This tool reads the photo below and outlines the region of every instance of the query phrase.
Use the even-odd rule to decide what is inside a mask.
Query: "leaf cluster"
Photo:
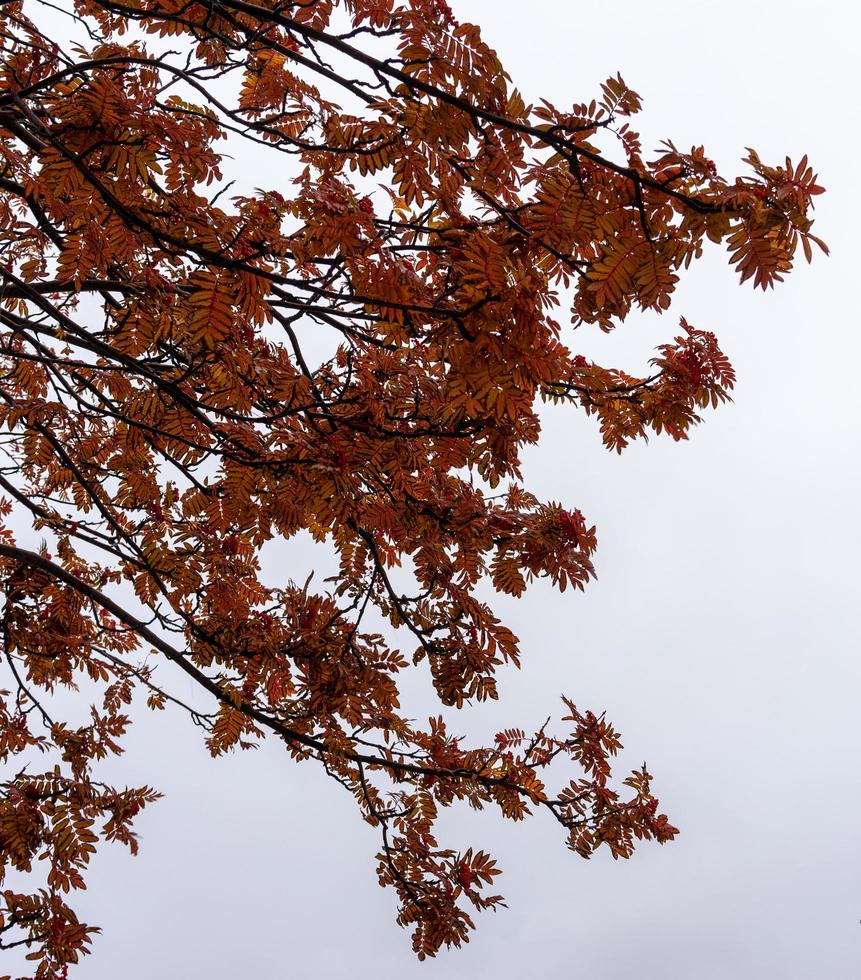
[[[26,945],[38,977],[58,978],[88,950],[95,928],[78,921],[69,903],[100,840],[135,846],[132,820],[157,794],[147,787],[117,790],[99,782],[98,764],[121,751],[134,699],[190,715],[214,756],[276,737],[294,760],[318,764],[354,797],[360,814],[379,830],[378,880],[393,889],[420,958],[467,940],[474,912],[499,906],[494,859],[482,850],[437,842],[438,811],[460,800],[517,821],[542,812],[559,824],[572,851],[627,857],[639,839],[670,840],[677,831],[660,812],[645,768],[617,781],[610,765],[621,744],[609,721],[568,701],[562,730],[507,728],[486,746],[465,746],[440,717],[417,723],[400,708],[404,672],[425,669],[440,703],[452,709],[497,696],[497,671],[520,660],[519,642],[490,607],[491,591],[519,597],[536,578],[579,591],[593,578],[597,531],[577,508],[537,499],[521,482],[520,456],[539,436],[542,399],[595,415],[606,446],[618,450],[651,431],[685,439],[703,410],[727,400],[735,376],[714,335],[685,323],[641,377],[586,361],[555,317],[564,292],[573,322],[616,328],[633,309],[667,310],[678,278],[710,241],[725,245],[742,279],[766,289],[787,274],[799,246],[810,259],[812,200],[821,190],[807,161],[769,167],[751,150],[746,177],[724,179],[699,146],[684,153],[668,142],[649,160],[632,125],[642,100],[616,75],[588,103],[528,106],[475,25],[459,23],[444,0],[157,0],[80,0],[59,7],[78,46],[47,27],[38,0],[11,0],[0,7],[0,624],[6,690],[0,696],[0,758],[19,771],[0,785],[0,878],[13,869],[35,878],[31,892],[2,891],[0,946]],[[261,550],[302,532],[335,550],[339,571],[321,586],[262,575]],[[259,161],[254,190],[231,187],[244,153]],[[58,713],[56,692],[75,692],[84,720]]]

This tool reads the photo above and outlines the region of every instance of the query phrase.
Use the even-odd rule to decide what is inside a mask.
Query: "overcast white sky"
[[[669,137],[682,147],[703,143],[722,171],[734,172],[746,146],[755,146],[766,161],[808,153],[829,193],[819,199],[817,229],[833,250],[765,297],[737,284],[724,253],[714,248],[682,284],[669,315],[631,318],[616,335],[573,334],[572,349],[638,371],[655,345],[673,336],[678,315],[717,333],[740,375],[734,403],[710,416],[685,445],[657,439],[614,457],[602,449],[595,426],[570,409],[547,412],[543,442],[527,458],[528,483],[540,495],[580,507],[599,527],[598,581],[581,596],[534,587],[522,601],[496,603],[524,644],[524,670],[503,676],[502,703],[473,710],[462,729],[493,733],[497,722],[541,724],[561,692],[609,716],[623,732],[628,767],[648,759],[663,806],[683,833],[673,845],[643,847],[629,863],[577,859],[548,820],[503,826],[493,814],[454,813],[445,820],[455,844],[491,847],[506,872],[499,881],[510,909],[484,916],[470,945],[421,965],[412,959],[408,934],[394,926],[394,897],[374,882],[376,835],[360,822],[346,793],[310,768],[291,765],[277,746],[213,762],[186,720],[147,716],[135,727],[120,779],[155,784],[167,797],[143,816],[141,857],[108,848],[97,861],[81,913],[105,931],[76,976],[84,980],[279,978],[338,980],[366,976],[415,978],[557,978],[705,980],[853,980],[861,975],[861,856],[857,838],[861,801],[861,653],[857,593],[859,442],[858,356],[859,178],[857,38],[861,20],[850,2],[658,2],[572,3],[559,0],[451,0],[458,16],[478,21],[528,100],[589,101],[604,78],[618,70],[645,99],[640,124],[648,148]],[[285,575],[297,558],[285,551]]]

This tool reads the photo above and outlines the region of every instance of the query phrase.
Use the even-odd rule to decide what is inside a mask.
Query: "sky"
[[[277,745],[212,761],[199,734],[183,717],[143,717],[133,728],[119,778],[156,785],[166,797],[140,817],[141,855],[105,847],[96,860],[79,912],[104,930],[76,976],[84,980],[224,980],[239,977],[345,980],[367,975],[404,978],[555,978],[705,980],[854,980],[861,975],[861,851],[856,840],[861,798],[861,654],[856,554],[861,543],[857,301],[858,141],[857,39],[861,18],[850,2],[660,2],[571,3],[560,0],[451,0],[456,16],[478,22],[527,101],[588,102],[617,70],[644,99],[639,125],[647,148],[668,137],[682,148],[703,143],[723,174],[737,173],[747,145],[769,162],[808,154],[828,192],[817,200],[817,229],[833,252],[799,268],[767,296],[738,284],[724,252],[714,247],[683,279],[669,313],[632,316],[607,337],[583,327],[565,336],[571,350],[637,372],[656,345],[673,338],[679,316],[716,333],[739,374],[733,403],[710,414],[686,444],[655,438],[616,457],[602,448],[596,426],[573,409],[547,410],[541,443],[526,455],[526,483],[537,495],[577,507],[599,528],[598,580],[577,596],[533,585],[522,600],[494,600],[504,620],[522,639],[524,667],[501,674],[501,703],[466,710],[462,730],[493,733],[499,724],[536,726],[559,708],[559,693],[608,716],[623,733],[622,768],[648,761],[663,808],[682,833],[672,845],[645,845],[626,863],[598,854],[588,863],[567,852],[557,826],[539,816],[524,825],[502,824],[494,813],[447,812],[443,824],[453,840],[490,849],[499,860],[508,908],[483,915],[469,945],[420,964],[411,956],[409,934],[394,925],[395,897],[375,884],[376,833],[361,822],[348,795],[312,767],[292,765]],[[313,554],[302,542],[270,559],[288,575]]]

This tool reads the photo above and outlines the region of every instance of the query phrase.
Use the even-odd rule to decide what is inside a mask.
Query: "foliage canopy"
[[[420,958],[466,940],[473,911],[501,903],[488,889],[498,871],[486,852],[445,847],[433,835],[438,809],[461,799],[516,820],[544,811],[561,826],[570,848],[586,857],[602,846],[625,858],[639,839],[670,840],[677,832],[658,808],[646,769],[610,779],[619,737],[607,720],[566,700],[560,728],[502,730],[490,746],[463,746],[440,717],[418,725],[400,710],[398,677],[414,667],[428,671],[442,706],[496,697],[495,669],[520,660],[518,641],[486,604],[482,583],[518,597],[537,576],[580,590],[592,576],[596,531],[578,510],[540,501],[521,484],[519,455],[539,437],[539,402],[570,403],[596,418],[607,447],[617,450],[651,430],[683,440],[703,409],[726,400],[735,376],[714,335],[681,321],[679,336],[659,347],[648,374],[639,378],[573,354],[555,315],[563,291],[574,321],[612,330],[634,309],[666,310],[678,278],[710,241],[725,245],[741,277],[764,289],[783,279],[799,246],[811,256],[811,198],[821,190],[806,159],[769,166],[750,150],[746,177],[724,179],[700,146],[684,153],[669,142],[647,157],[631,124],[641,100],[617,75],[588,104],[527,105],[474,25],[459,24],[443,0],[77,0],[57,8],[13,0],[0,7],[0,426],[2,433],[0,571],[5,682],[0,701],[0,756],[9,768],[0,795],[0,867],[20,884],[2,891],[2,946],[28,945],[38,977],[61,977],[89,946],[94,928],[79,921],[70,903],[100,839],[136,846],[132,820],[159,795],[151,788],[115,788],[98,780],[98,762],[120,749],[134,695],[154,709],[183,709],[204,729],[213,756],[272,735],[294,759],[316,762],[348,791],[380,835],[379,880],[394,889]],[[303,531],[335,548],[339,573],[319,588],[262,575],[260,549]],[[174,682],[183,675],[195,681],[201,700],[185,705]],[[229,181],[252,171],[261,187],[239,194]]]

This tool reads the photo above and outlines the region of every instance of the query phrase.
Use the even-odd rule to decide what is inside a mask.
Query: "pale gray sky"
[[[655,439],[616,458],[601,448],[595,425],[563,407],[546,413],[544,439],[527,458],[527,481],[538,494],[579,507],[599,526],[598,580],[581,596],[534,586],[522,601],[495,601],[523,643],[525,669],[502,676],[502,703],[469,710],[461,729],[492,734],[497,723],[539,725],[562,693],[609,716],[623,733],[628,767],[648,759],[662,803],[683,834],[668,847],[645,846],[628,862],[573,857],[548,819],[502,825],[494,814],[450,813],[445,820],[455,842],[490,847],[501,863],[508,910],[484,915],[469,946],[420,965],[412,958],[408,933],[394,926],[394,896],[375,885],[376,840],[342,790],[311,768],[291,765],[277,745],[213,762],[186,719],[145,716],[133,731],[120,779],[157,785],[167,797],[143,815],[141,857],[106,848],[97,860],[80,912],[105,931],[76,975],[83,980],[224,980],[243,976],[321,980],[357,977],[648,980],[854,980],[861,975],[861,856],[856,838],[861,799],[861,653],[857,592],[859,450],[857,244],[850,236],[859,229],[857,40],[861,19],[850,2],[660,2],[571,3],[560,0],[451,0],[459,17],[478,21],[526,98],[587,102],[617,69],[645,99],[640,125],[647,148],[668,137],[684,148],[702,142],[723,172],[734,172],[747,145],[768,161],[808,153],[829,192],[817,202],[817,231],[832,245],[832,257],[797,269],[782,287],[765,297],[737,284],[724,253],[715,248],[686,276],[666,316],[632,316],[616,336],[600,337],[582,328],[567,340],[572,349],[637,371],[655,346],[673,336],[678,315],[717,333],[740,375],[734,403],[711,414],[686,445]],[[279,558],[287,574],[309,556],[286,550]]]

